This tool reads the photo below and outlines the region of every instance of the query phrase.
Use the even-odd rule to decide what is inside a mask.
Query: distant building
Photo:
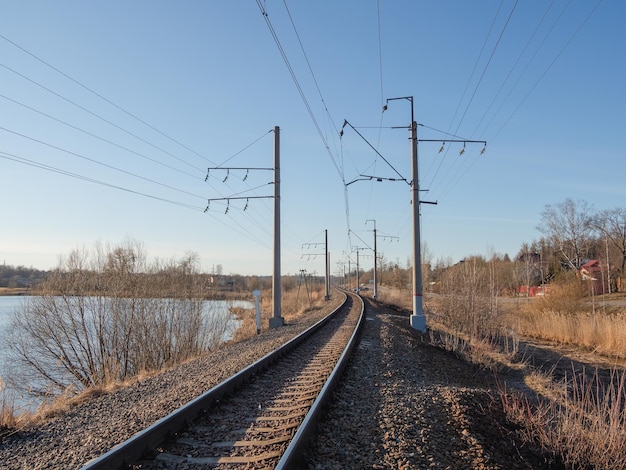
[[[606,273],[598,260],[589,260],[580,267],[579,271],[581,275],[581,279],[588,284],[590,294],[596,295],[603,294],[608,292],[608,281],[606,278]]]
[[[547,295],[549,292],[549,285],[533,286],[529,286],[523,285],[518,287],[518,295],[521,296],[534,297]]]

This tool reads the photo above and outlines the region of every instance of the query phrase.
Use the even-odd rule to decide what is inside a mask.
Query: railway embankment
[[[467,468],[486,469],[547,467],[546,460],[535,448],[523,443],[516,428],[508,423],[498,403],[491,373],[461,360],[452,354],[431,346],[425,337],[410,328],[408,317],[394,310],[368,303],[366,324],[358,347],[305,457],[307,468]],[[5,436],[0,446],[0,460],[7,469],[42,468],[78,468],[274,349],[312,324],[328,312],[320,310],[289,322],[285,327],[267,331],[241,342],[230,344],[206,356],[108,393],[104,393],[67,406],[40,423]]]

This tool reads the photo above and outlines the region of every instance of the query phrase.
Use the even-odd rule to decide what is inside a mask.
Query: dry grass
[[[26,288],[16,288],[0,287],[0,296],[7,296],[24,295],[28,295],[31,291],[30,289]]]
[[[385,304],[395,306],[409,311],[413,309],[411,292],[408,290],[403,290],[387,288],[380,287],[377,300]]]
[[[532,398],[520,392],[508,393],[502,389],[500,393],[505,411],[509,419],[519,424],[523,430],[522,435],[527,441],[537,443],[546,451],[558,456],[568,468],[584,468],[605,469],[622,468],[626,458],[626,413],[624,407],[626,396],[625,375],[624,371],[614,371],[608,383],[600,379],[597,374],[590,381],[585,374],[573,372],[571,378],[560,383],[555,383],[543,376],[542,385],[542,393]]]
[[[551,311],[542,311],[538,312],[532,309],[525,309],[520,312],[515,327],[519,333],[525,336],[542,339],[563,344],[574,345],[601,355],[614,358],[626,358],[626,317],[623,313],[613,315],[593,314],[586,312],[580,312],[569,315]]]
[[[96,386],[77,392],[73,387],[69,387],[62,394],[56,395],[50,400],[42,402],[35,410],[23,409],[18,409],[10,397],[4,396],[0,406],[0,436],[7,435],[44,422],[49,419],[59,416],[67,412],[73,407],[102,395],[108,394],[160,373],[160,371],[145,371],[124,381],[112,382],[100,386]],[[0,390],[2,390],[2,382],[0,378]]]
[[[555,286],[549,296],[536,298],[520,304],[508,317],[509,327],[515,329],[520,335],[578,347],[587,351],[613,358],[626,358],[626,308],[617,306],[608,306],[603,302],[597,302],[598,306],[591,306],[588,298],[583,296],[577,284]]]
[[[296,319],[309,312],[321,309],[325,302],[324,298],[325,294],[323,286],[319,288],[308,292],[294,289],[283,293],[281,297],[281,315],[287,323]],[[241,323],[233,338],[234,342],[242,341],[256,335],[257,333],[256,314],[255,310],[234,309],[232,311],[238,318]],[[260,300],[261,330],[262,331],[268,328],[269,320],[273,315],[272,308],[272,294],[271,290],[263,290]]]
[[[469,335],[463,332],[463,325],[454,325],[455,317],[438,315],[431,310],[437,308],[438,302],[426,302],[429,331],[432,342],[464,359],[495,370],[502,364],[523,371],[526,391],[508,391],[496,372],[495,376],[499,384],[499,395],[508,418],[520,426],[519,434],[528,441],[539,445],[557,464],[562,463],[567,468],[585,468],[604,469],[623,468],[626,460],[626,374],[623,369],[614,369],[608,378],[603,378],[596,372],[592,379],[584,372],[573,371],[561,381],[555,381],[551,371],[543,372],[533,369],[523,362],[515,364],[511,362],[517,351],[518,335],[534,337],[577,346],[584,350],[613,357],[626,358],[626,312],[621,307],[598,308],[592,313],[588,298],[583,297],[578,285],[556,286],[549,297],[507,302],[497,309],[504,314],[497,321],[504,320],[505,327],[497,337],[493,336],[493,330],[487,334]],[[408,310],[412,307],[409,293],[384,290],[379,300]]]

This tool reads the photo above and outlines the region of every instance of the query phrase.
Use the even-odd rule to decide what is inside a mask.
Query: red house
[[[582,280],[588,283],[590,294],[595,295],[603,294],[608,292],[608,284],[607,273],[602,268],[598,260],[591,260],[582,265],[579,271],[581,275]]]

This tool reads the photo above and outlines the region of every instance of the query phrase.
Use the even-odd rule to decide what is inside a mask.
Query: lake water
[[[20,308],[26,297],[20,296],[0,296],[0,407],[6,400],[9,406],[14,406],[19,409],[32,409],[36,408],[36,404],[29,398],[17,395],[15,391],[6,386],[2,380],[3,377],[6,377],[7,371],[5,366],[5,362],[7,357],[7,346],[8,338],[6,338],[8,326],[15,311]]]
[[[4,368],[4,363],[6,356],[6,342],[5,340],[6,330],[10,322],[12,316],[16,308],[19,308],[25,298],[21,296],[0,296],[0,377],[2,377]]]
[[[6,370],[6,361],[8,353],[7,348],[7,331],[14,313],[19,311],[23,306],[28,297],[20,296],[0,296],[0,379],[7,376],[10,372]],[[0,408],[6,397],[11,397],[13,404],[16,408],[21,408],[34,409],[40,402],[29,397],[19,396],[7,387],[4,391],[3,389],[4,385],[0,380]],[[254,303],[247,301],[207,301],[207,312],[226,313],[232,308],[254,309]],[[231,319],[232,322],[230,330],[224,338],[227,341],[238,326],[238,320],[233,315]]]

